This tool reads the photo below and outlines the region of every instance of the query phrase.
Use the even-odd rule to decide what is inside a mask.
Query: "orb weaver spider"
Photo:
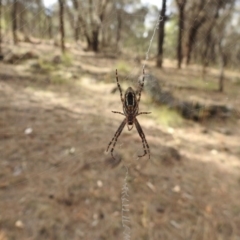
[[[152,112],[138,112],[139,110],[139,104],[141,97],[141,93],[144,86],[144,79],[145,75],[144,68],[143,69],[143,79],[141,84],[139,81],[139,86],[138,97],[136,92],[130,87],[129,86],[123,97],[122,91],[121,87],[119,83],[117,69],[116,70],[116,80],[118,88],[120,93],[120,97],[123,107],[123,113],[121,112],[115,111],[111,111],[114,113],[123,115],[125,118],[122,123],[121,123],[114,136],[108,145],[107,150],[106,149],[107,153],[109,149],[112,144],[111,152],[111,156],[115,159],[114,155],[113,157],[113,152],[118,139],[122,131],[126,124],[127,124],[128,130],[132,131],[134,124],[142,141],[143,148],[144,152],[143,154],[137,157],[141,157],[146,156],[147,152],[150,160],[150,149],[148,144],[144,133],[136,117],[139,115],[145,114],[149,114]]]

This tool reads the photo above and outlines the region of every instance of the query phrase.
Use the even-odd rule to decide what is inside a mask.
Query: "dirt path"
[[[0,239],[122,239],[121,212],[121,190],[125,175],[125,169],[120,165],[112,170],[106,163],[109,159],[109,155],[104,154],[106,147],[122,120],[122,116],[113,114],[110,110],[122,110],[118,94],[110,94],[114,84],[98,83],[88,76],[72,84],[60,86],[33,84],[14,75],[6,77],[11,71],[10,66],[0,65],[8,73],[1,73],[0,90],[0,210]],[[145,165],[146,159],[136,160],[136,155],[142,151],[141,141],[135,129],[129,133],[126,128],[120,137],[115,149],[122,158],[125,164],[131,164],[128,183],[129,191],[132,239],[207,239],[240,239],[240,194],[239,190],[240,180],[239,172],[240,168],[239,133],[236,125],[229,135],[189,122],[178,128],[169,128],[161,126],[153,116],[144,116],[139,119],[151,148],[151,161]],[[142,110],[148,110],[143,94]],[[181,154],[180,159],[174,148]]]

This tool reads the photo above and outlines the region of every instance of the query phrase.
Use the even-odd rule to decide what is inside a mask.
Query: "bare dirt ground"
[[[123,229],[121,221],[121,192],[126,172],[123,164],[129,166],[128,184],[129,188],[131,239],[167,239],[216,240],[240,240],[240,129],[239,119],[206,122],[202,124],[186,121],[177,127],[162,126],[154,115],[139,116],[139,120],[147,138],[151,151],[151,160],[147,162],[147,158],[137,159],[136,155],[142,152],[141,140],[135,128],[129,133],[126,128],[121,135],[115,148],[115,154],[122,156],[122,162],[118,167],[111,169],[110,156],[104,153],[108,144],[122,120],[122,116],[111,113],[111,110],[121,111],[121,104],[118,92],[111,94],[111,90],[115,87],[114,73],[118,60],[97,55],[86,54],[74,48],[71,51],[75,59],[71,66],[59,66],[62,75],[71,72],[70,81],[59,84],[52,84],[50,74],[39,71],[30,71],[33,65],[28,61],[13,65],[0,63],[0,240],[15,239],[78,239],[95,240],[123,239]],[[211,101],[220,101],[238,108],[239,99],[236,93],[239,87],[228,81],[226,93],[220,94],[213,90],[202,91],[198,89],[182,90],[183,96],[194,96]],[[189,72],[194,80],[199,73],[191,69],[184,69],[178,72],[168,65],[162,72],[149,64],[148,71],[163,79],[172,79],[171,84],[184,85]],[[144,111],[159,111],[156,106],[152,106],[144,92],[140,108]],[[38,45],[33,47],[43,57],[48,51],[57,52],[50,46]],[[22,44],[22,48],[31,49],[32,45]],[[141,69],[129,61],[133,70]]]

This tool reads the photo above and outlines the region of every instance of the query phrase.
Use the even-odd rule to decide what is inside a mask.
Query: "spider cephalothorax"
[[[138,113],[139,108],[138,106],[140,101],[141,95],[142,90],[144,85],[144,68],[143,70],[143,80],[141,84],[140,82],[140,89],[139,87],[138,97],[136,96],[136,92],[130,87],[127,89],[123,98],[121,87],[118,80],[117,69],[116,72],[116,79],[118,87],[120,93],[120,97],[123,105],[123,114],[122,112],[112,111],[113,113],[117,113],[125,116],[125,118],[119,127],[114,136],[110,142],[107,148],[107,152],[112,143],[113,143],[113,145],[111,149],[111,154],[114,159],[113,153],[117,140],[121,133],[125,125],[127,124],[128,130],[132,130],[133,126],[135,125],[140,137],[141,137],[144,151],[143,155],[138,156],[141,157],[145,156],[148,153],[150,160],[150,151],[149,146],[145,137],[145,135],[136,117],[139,115],[144,114],[148,114],[151,112],[142,112]]]

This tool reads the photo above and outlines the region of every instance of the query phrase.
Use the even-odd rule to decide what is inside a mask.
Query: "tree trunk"
[[[197,34],[199,29],[203,24],[206,20],[206,19],[205,15],[200,18],[201,17],[196,17],[196,19],[191,26],[190,30],[189,31],[188,39],[186,49],[187,47],[186,60],[186,65],[188,65],[189,64],[191,59],[192,49],[196,39]],[[200,13],[200,10],[199,11]]]
[[[207,70],[207,68],[209,64],[209,59],[211,58],[207,55],[209,55],[209,51],[211,43],[212,43],[212,39],[211,32],[208,32],[205,43],[205,47],[202,55],[202,78],[204,81]]]
[[[163,56],[163,52],[164,36],[164,29],[166,17],[165,15],[166,9],[166,0],[163,0],[162,3],[162,8],[160,12],[161,20],[159,25],[158,40],[158,46],[157,63],[157,67],[162,68]]]
[[[225,59],[224,54],[222,48],[222,44],[220,40],[218,44],[219,56],[219,64],[220,68],[219,81],[219,91],[222,92],[223,92],[224,88],[224,75]]]
[[[98,48],[99,42],[98,38],[99,34],[99,28],[95,22],[94,20],[93,13],[93,1],[91,0],[89,0],[89,12],[91,27],[92,29],[91,34],[92,32],[91,37],[91,41],[88,43],[90,43],[93,45],[90,47],[94,52],[98,52]],[[100,18],[102,17],[100,16],[99,16]]]
[[[17,0],[13,0],[12,11],[12,25],[13,41],[15,45],[16,45],[18,41],[17,36]]]
[[[192,27],[190,30],[190,32],[188,38],[187,46],[186,61],[186,65],[189,65],[191,59],[192,47],[193,47],[197,32],[197,28]]]
[[[64,40],[65,35],[64,28],[64,0],[59,0],[59,19],[60,27],[61,43],[61,49],[63,54],[65,51],[65,46],[64,42],[65,38]]]
[[[98,52],[99,48],[99,42],[98,37],[99,33],[99,29],[95,29],[97,30],[93,30],[92,33],[92,48],[94,52]]]
[[[43,0],[35,0],[37,7],[38,14],[36,14],[37,27],[35,27],[36,29],[36,37],[41,38],[41,39],[45,37],[45,35],[46,31],[44,22],[45,18],[45,9],[43,4]]]
[[[76,42],[79,40],[80,30],[80,26],[79,28],[80,24],[80,19],[79,14],[78,12],[77,19],[75,21],[75,40]]]
[[[49,15],[47,17],[48,26],[47,24],[48,34],[49,39],[52,39],[52,17],[53,16]]]
[[[82,30],[82,33],[86,39],[87,43],[87,48],[88,50],[92,50],[92,43],[91,39],[89,35],[88,28],[88,24],[86,16],[82,16],[80,11],[81,7],[78,1],[79,0],[72,0],[72,3],[76,12],[77,12],[77,21],[75,27],[75,39],[76,41],[79,40],[80,36],[80,30]],[[80,24],[82,28],[80,29]],[[90,1],[89,4],[91,3]]]
[[[116,44],[117,48],[119,48],[119,44],[121,36],[122,22],[121,12],[120,12],[122,9],[121,10],[117,10],[117,29],[116,40]]]
[[[203,72],[203,78],[204,78],[206,71],[207,66],[208,68],[210,57],[208,56],[209,54],[209,52],[210,46],[212,42],[212,31],[214,27],[216,24],[216,22],[219,17],[219,12],[221,4],[221,2],[219,2],[218,6],[215,13],[214,17],[211,21],[211,23],[210,23],[206,33],[205,43],[205,47],[202,56],[202,61],[203,69],[202,74]]]
[[[85,35],[87,42],[87,50],[92,50],[92,42],[90,38],[86,33]]]
[[[73,15],[73,19],[74,31],[74,38],[76,42],[79,40],[80,31],[81,17],[79,11],[79,4],[78,0],[72,0],[72,2],[75,12]]]
[[[179,70],[181,68],[182,60],[182,43],[184,28],[185,16],[184,11],[186,3],[186,0],[177,0],[177,4],[179,9],[179,13],[178,28],[178,39],[177,52],[178,66]]]
[[[26,24],[25,17],[26,17],[25,6],[20,2],[18,2],[18,13],[19,11],[18,18],[18,31],[23,33],[25,35],[27,34],[25,28],[26,28]]]

